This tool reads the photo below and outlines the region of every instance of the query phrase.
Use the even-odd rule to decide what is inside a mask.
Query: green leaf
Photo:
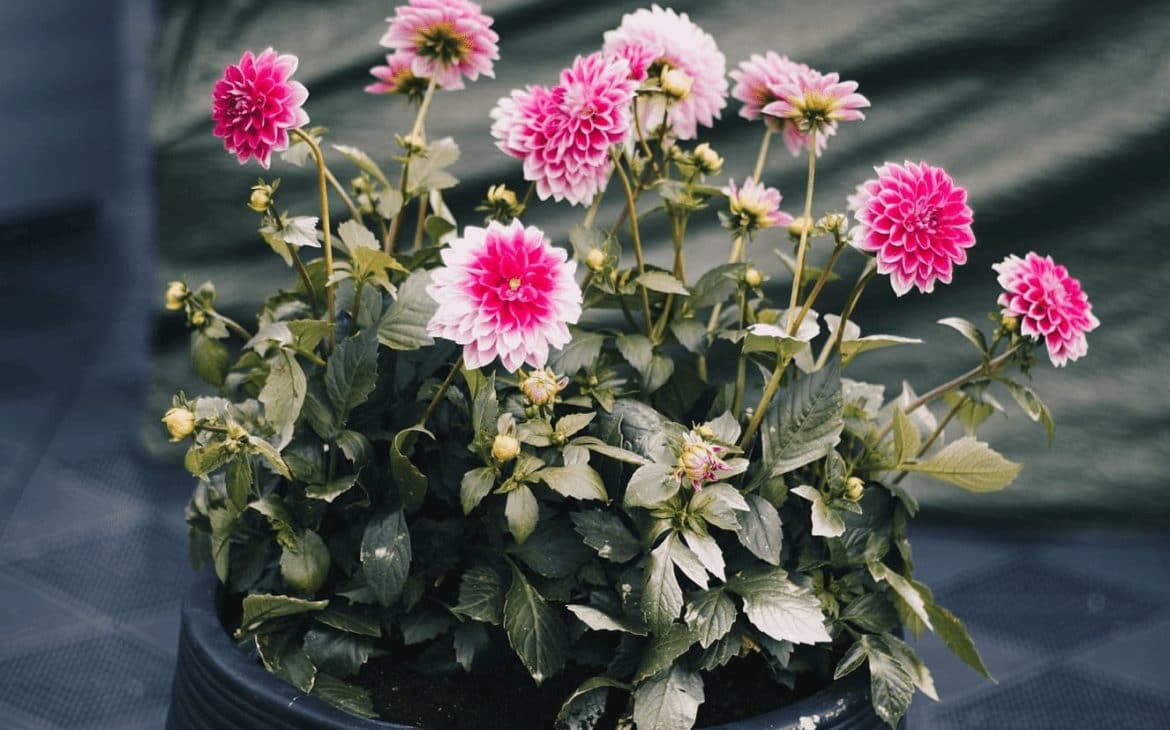
[[[715,539],[708,534],[699,533],[689,529],[684,529],[681,534],[684,541],[707,571],[721,580],[726,580],[725,573],[725,563],[721,549]]]
[[[833,676],[834,680],[838,680],[857,670],[867,659],[864,646],[860,641],[853,644],[837,664]]]
[[[615,339],[615,343],[621,355],[635,370],[644,375],[649,368],[654,355],[653,346],[649,338],[644,335],[632,334],[634,335],[618,334]]]
[[[364,531],[360,549],[362,571],[369,587],[381,605],[390,606],[397,602],[405,586],[412,557],[411,540],[403,512],[397,511],[372,519]]]
[[[936,633],[958,658],[987,679],[995,681],[993,677],[984,663],[966,628],[959,618],[943,607],[930,603],[926,608]]]
[[[450,136],[430,143],[422,153],[412,161],[408,173],[407,190],[409,195],[417,195],[427,191],[447,189],[457,184],[458,179],[444,169],[458,160],[460,156],[460,149]]]
[[[314,686],[317,670],[308,656],[302,648],[298,632],[286,631],[277,633],[257,634],[254,639],[257,650],[264,665],[268,671],[304,692],[310,692]]]
[[[664,355],[656,354],[652,357],[649,367],[643,377],[642,390],[647,395],[656,391],[668,382],[674,371],[674,360]]]
[[[409,458],[418,433],[433,439],[433,435],[421,426],[412,426],[397,433],[393,438],[390,456],[391,472],[393,476],[405,509],[411,512],[421,506],[428,487],[428,479]]]
[[[588,562],[592,556],[591,552],[568,527],[567,522],[560,516],[542,522],[531,536],[521,544],[511,545],[505,549],[508,553],[521,559],[527,566],[546,577],[558,579],[576,576],[584,564]]]
[[[478,624],[464,623],[456,627],[453,633],[453,647],[455,652],[456,660],[466,672],[470,672],[474,663],[475,656],[489,648],[492,643],[486,628]]]
[[[714,588],[700,593],[689,602],[684,613],[684,620],[702,647],[706,649],[726,635],[731,629],[738,614],[735,604],[722,588]]]
[[[883,595],[879,593],[867,593],[851,601],[840,615],[840,619],[848,622],[868,633],[883,633],[893,631],[899,624],[899,617],[891,602]]]
[[[624,498],[624,504],[626,508],[635,507],[651,508],[674,497],[680,489],[680,482],[674,475],[673,467],[665,464],[650,463],[642,466],[633,473],[627,486]]]
[[[701,276],[692,288],[692,292],[689,302],[690,306],[695,310],[711,306],[717,303],[725,301],[734,294],[738,289],[746,264],[724,264],[709,270]]]
[[[642,607],[644,617],[648,625],[656,631],[662,631],[676,620],[683,608],[683,592],[674,571],[674,563],[672,552],[677,538],[670,534],[659,546],[652,551],[644,569]]]
[[[640,684],[634,694],[633,719],[638,730],[676,730],[693,727],[700,705],[704,701],[703,684],[700,675],[686,670],[676,664],[670,669]]]
[[[749,509],[736,515],[741,529],[736,533],[740,543],[757,557],[774,566],[779,566],[783,539],[782,523],[776,508],[759,494],[749,494],[744,496]]]
[[[493,468],[485,466],[471,470],[465,473],[461,481],[460,496],[463,512],[467,516],[475,508],[492,489],[495,485],[496,473]]]
[[[808,590],[788,580],[786,571],[778,568],[761,569],[757,568],[734,575],[728,580],[727,587],[743,599],[744,611],[754,625],[772,638],[797,644],[810,644],[832,641],[824,625],[824,618],[819,600]]]
[[[674,623],[666,631],[653,635],[649,647],[644,651],[642,661],[633,679],[635,683],[640,682],[651,677],[668,668],[696,642],[697,638],[688,627],[682,624]]]
[[[860,641],[868,661],[870,676],[871,703],[878,716],[895,729],[908,708],[913,696],[915,675],[913,669],[894,655],[881,636],[865,635]]]
[[[311,628],[306,633],[303,644],[304,650],[315,666],[324,672],[341,677],[349,677],[356,673],[369,658],[373,651],[373,643],[367,638],[323,628]]]
[[[825,502],[822,494],[816,488],[806,485],[791,488],[791,492],[796,494],[811,502],[811,512],[812,532],[813,536],[830,537],[839,537],[844,534],[846,527],[845,521],[839,511],[831,507]]]
[[[327,364],[324,380],[327,394],[334,406],[337,424],[344,424],[348,415],[353,409],[366,401],[377,384],[377,341],[371,332],[367,331],[339,342]]]
[[[240,623],[240,634],[246,634],[254,631],[266,622],[279,618],[298,615],[320,610],[330,605],[328,600],[312,601],[285,595],[259,594],[252,594],[244,597],[242,604],[242,617]]]
[[[598,609],[586,605],[570,604],[565,607],[583,623],[591,629],[599,631],[616,631],[641,636],[648,635],[645,627],[623,618],[615,618]]]
[[[1013,398],[1029,418],[1034,422],[1042,422],[1046,429],[1049,445],[1052,445],[1055,434],[1055,425],[1052,415],[1048,408],[1036,393],[1031,388],[1007,379],[1001,381]]]
[[[500,623],[503,604],[503,591],[499,575],[490,568],[483,566],[474,566],[465,571],[460,580],[458,602],[452,609],[453,613],[467,617],[476,621],[497,625]]]
[[[539,478],[555,491],[563,496],[583,500],[595,500],[608,501],[608,496],[602,478],[598,472],[586,464],[573,464],[568,466],[558,467],[547,467],[537,472],[533,475]]]
[[[839,442],[844,425],[843,415],[844,403],[842,396],[839,365],[832,359],[829,365],[819,371],[803,376],[784,390],[774,406],[765,415],[763,432],[764,446],[764,462],[770,468],[772,476],[780,476],[820,459]]]
[[[564,703],[556,719],[556,728],[563,730],[594,730],[604,715],[608,693],[608,688],[629,689],[627,684],[602,676],[596,676],[585,680]]]
[[[951,443],[925,461],[909,464],[900,465],[901,469],[923,473],[940,480],[951,483],[973,492],[992,492],[1002,490],[1014,480],[1021,470],[1021,465],[1007,460],[984,443],[972,437],[967,436]]]
[[[646,272],[636,277],[635,282],[653,291],[684,296],[689,296],[690,292],[676,277],[663,271],[654,270]]]
[[[307,387],[306,377],[294,354],[284,349],[279,349],[268,359],[269,373],[258,398],[265,407],[265,416],[277,433],[276,450],[280,451],[291,441],[295,424],[305,399]]]
[[[331,607],[314,614],[313,619],[329,627],[342,631],[369,637],[378,638],[382,636],[381,622],[376,618],[350,609]]]
[[[521,484],[515,489],[507,493],[505,508],[505,515],[509,531],[511,532],[517,543],[523,543],[536,527],[539,515],[537,500],[528,486]]]
[[[432,215],[427,217],[424,223],[424,231],[430,240],[434,245],[438,245],[443,237],[456,229],[454,224],[442,217],[437,215]]]
[[[358,474],[350,474],[323,484],[312,484],[305,487],[305,496],[311,498],[331,503],[339,496],[350,490],[357,482]]]
[[[908,580],[898,573],[879,561],[870,561],[868,565],[871,576],[875,581],[885,581],[913,614],[929,628],[933,630],[932,622],[927,609],[927,601],[920,591]]]
[[[723,482],[705,486],[701,491],[693,493],[689,507],[690,512],[701,517],[707,522],[726,530],[735,531],[740,530],[739,513],[746,512],[750,509],[744,495],[730,485]]]
[[[433,344],[433,340],[426,332],[427,325],[437,309],[437,304],[425,290],[430,281],[430,275],[425,269],[419,269],[410,275],[400,286],[396,300],[386,311],[379,322],[377,331],[379,341],[389,348],[399,350],[412,350]]]
[[[696,319],[685,319],[671,322],[669,328],[681,345],[692,353],[699,354],[705,350],[706,340],[706,326]]]
[[[312,694],[335,706],[348,712],[366,718],[373,718],[377,717],[369,690],[353,685],[326,673],[318,673]]]
[[[398,620],[403,636],[403,643],[408,646],[419,644],[433,639],[441,635],[448,630],[455,621],[449,612],[437,607],[425,604],[416,607],[409,613]]]
[[[940,324],[953,329],[974,345],[980,352],[986,354],[988,349],[984,335],[974,324],[967,320],[959,317],[950,317],[938,320],[938,324]]]
[[[569,438],[588,426],[596,418],[596,413],[580,413],[578,414],[568,414],[560,418],[557,422],[555,429],[555,433],[562,438]]]
[[[521,572],[513,566],[511,585],[506,595],[504,607],[504,628],[510,644],[538,685],[546,679],[559,673],[564,665],[568,648],[568,637],[562,621],[535,588],[531,586]]]
[[[618,515],[601,510],[575,511],[570,514],[575,530],[587,545],[596,551],[600,557],[618,563],[622,563],[632,559],[641,553],[641,546],[638,540],[625,525]]]
[[[293,544],[283,546],[280,561],[281,575],[287,585],[298,593],[312,594],[322,585],[327,575],[331,562],[329,551],[321,537],[313,530],[305,530],[295,535]]]
[[[256,436],[249,436],[248,441],[248,446],[253,453],[259,455],[274,473],[278,474],[286,479],[292,479],[292,474],[287,465],[283,460],[278,450],[274,446],[264,439]]]
[[[562,350],[552,352],[550,358],[550,366],[554,371],[571,376],[580,370],[592,366],[598,359],[605,341],[605,335],[600,333],[588,332],[571,327],[572,339]]]
[[[214,441],[202,446],[191,446],[185,454],[184,463],[185,468],[194,476],[205,476],[232,460],[234,453],[224,441]]]
[[[572,445],[584,447],[591,451],[598,453],[621,462],[640,466],[649,463],[647,459],[631,451],[605,443],[595,437],[581,436],[573,440]],[[585,414],[591,416],[595,414]]]
[[[893,427],[896,464],[904,464],[916,458],[921,446],[921,436],[918,429],[906,414],[900,404],[896,405],[893,414]]]
[[[221,388],[224,384],[229,364],[229,355],[226,345],[198,330],[192,333],[190,348],[191,361],[197,375],[210,385]]]
[[[677,534],[672,534],[668,540],[671,544],[670,556],[675,565],[697,586],[705,590],[708,586],[707,569],[695,553],[677,537]]]
[[[332,148],[337,151],[361,169],[372,176],[388,188],[394,187],[387,178],[373,159],[363,151],[355,147],[346,145],[332,144]]]

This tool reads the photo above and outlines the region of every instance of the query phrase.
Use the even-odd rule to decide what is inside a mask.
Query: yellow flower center
[[[508,285],[512,290],[516,290],[520,287],[522,282],[519,278],[511,278],[508,283]]]
[[[451,23],[441,22],[421,30],[415,38],[415,45],[419,54],[427,58],[432,58],[448,65],[464,60],[469,56],[472,50],[472,46],[468,38],[457,31]]]

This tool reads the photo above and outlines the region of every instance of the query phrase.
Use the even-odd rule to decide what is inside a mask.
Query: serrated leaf
[[[373,643],[367,638],[344,632],[340,632],[325,628],[311,628],[305,634],[303,646],[305,652],[320,671],[340,677],[349,677],[356,673],[369,658],[373,651]]]
[[[453,644],[456,660],[465,671],[470,672],[474,663],[475,656],[486,649],[490,647],[491,641],[486,629],[479,624],[465,623],[457,626],[453,633]]]
[[[953,329],[974,345],[981,353],[987,353],[987,344],[984,335],[974,324],[967,320],[959,317],[950,317],[938,320],[938,324],[940,324]]]
[[[641,544],[617,515],[602,510],[574,511],[570,516],[575,530],[582,538],[586,545],[594,549],[600,557],[618,563],[627,562],[641,553]]]
[[[743,272],[746,268],[746,264],[723,264],[709,270],[701,276],[692,288],[692,292],[689,302],[690,306],[696,310],[725,301],[737,291]]]
[[[633,719],[638,730],[676,730],[693,727],[700,705],[705,700],[701,676],[676,665],[670,669],[640,684],[634,692]]]
[[[674,571],[674,561],[671,554],[676,538],[672,534],[652,551],[644,569],[642,608],[647,624],[656,631],[664,630],[668,626],[678,617],[683,607],[683,593]]]
[[[515,489],[507,493],[505,508],[505,515],[509,531],[510,531],[517,543],[523,543],[535,529],[538,521],[539,515],[538,503],[530,488],[526,485],[521,484]]]
[[[311,484],[306,486],[304,492],[306,497],[331,503],[338,497],[350,490],[357,483],[357,474],[349,474],[324,484]]]
[[[376,385],[377,377],[377,340],[368,331],[339,342],[328,362],[324,378],[327,394],[334,406],[337,423],[342,424],[353,409],[366,401]]]
[[[430,281],[430,275],[426,270],[420,269],[410,275],[400,286],[395,300],[382,316],[377,329],[379,342],[392,349],[401,350],[412,350],[433,344],[433,340],[427,333],[427,325],[437,309],[437,304],[426,291]]]
[[[669,381],[674,372],[674,360],[666,355],[654,354],[646,371],[643,375],[642,390],[647,395],[656,391]]]
[[[332,148],[337,151],[360,168],[378,180],[384,186],[392,189],[392,185],[373,159],[361,149],[348,145],[332,144]]]
[[[595,500],[608,501],[608,496],[601,475],[586,464],[574,464],[561,467],[547,467],[533,474],[555,491],[563,496],[583,500]]]
[[[1055,432],[1055,424],[1050,411],[1035,391],[1028,387],[1010,380],[1000,380],[1004,385],[1013,398],[1029,418],[1034,422],[1042,422],[1046,429],[1049,445],[1053,443]]]
[[[995,681],[982,659],[962,621],[948,610],[931,602],[926,608],[936,633],[959,659],[987,679]]]
[[[860,642],[855,642],[848,650],[838,663],[834,671],[833,679],[838,680],[846,676],[856,670],[866,661],[867,657],[863,644]]]
[[[330,604],[328,600],[313,601],[285,595],[261,594],[252,594],[244,597],[242,604],[242,614],[239,633],[248,633],[254,631],[266,622],[279,618],[298,615],[324,609]]]
[[[684,296],[689,296],[690,292],[676,277],[663,271],[651,270],[636,277],[635,282],[653,291]]]
[[[671,322],[669,329],[682,346],[692,353],[699,354],[706,350],[706,326],[695,319],[685,319]]]
[[[697,555],[673,533],[666,542],[670,544],[670,556],[675,565],[695,584],[704,590],[708,587],[707,570]]]
[[[191,361],[197,375],[210,385],[221,388],[224,384],[229,364],[229,354],[225,345],[202,332],[197,330],[192,333],[190,348]]]
[[[649,368],[654,355],[653,346],[649,338],[644,335],[623,333],[616,336],[615,343],[621,355],[635,370],[644,375]]]
[[[382,637],[381,623],[377,618],[349,609],[331,607],[313,614],[313,619],[318,622],[337,630],[370,637],[377,638]]]
[[[883,633],[892,631],[899,625],[899,617],[891,602],[883,595],[879,593],[867,593],[851,601],[841,613],[840,619],[849,622],[867,633]]]
[[[871,561],[868,565],[871,576],[875,581],[885,581],[918,619],[929,628],[933,630],[932,622],[927,610],[927,601],[918,589],[907,579],[881,562]]]
[[[511,545],[505,549],[508,553],[517,557],[533,570],[548,578],[560,579],[577,575],[583,565],[591,559],[591,552],[576,536],[562,517],[554,517],[540,523],[532,535],[521,544]]]
[[[740,529],[739,514],[750,509],[743,494],[729,484],[723,483],[709,484],[693,494],[688,508],[690,512],[701,517],[707,522],[727,530],[736,531]]]
[[[903,464],[916,458],[921,447],[921,436],[918,429],[906,414],[900,405],[895,405],[893,415],[893,428],[896,464]]]
[[[768,568],[741,572],[731,577],[727,584],[728,588],[740,596],[743,600],[745,614],[756,627],[772,638],[797,644],[810,644],[832,641],[824,625],[824,618],[819,600],[808,590],[788,580],[786,572],[778,568]]]
[[[1009,461],[982,442],[970,436],[966,436],[949,444],[940,451],[924,461],[901,465],[901,469],[926,474],[937,479],[951,483],[973,492],[992,492],[1002,490],[1014,480],[1022,468],[1020,464]]]
[[[397,602],[405,586],[412,558],[411,540],[403,512],[399,510],[372,519],[364,530],[360,550],[360,559],[367,584],[381,605],[390,606]]]
[[[265,416],[277,433],[275,448],[280,451],[291,441],[296,421],[299,415],[306,396],[307,384],[304,372],[292,353],[280,348],[268,359],[269,372],[258,398],[265,407]]]
[[[623,618],[615,618],[604,612],[591,606],[575,604],[569,604],[565,607],[583,623],[591,629],[599,631],[616,631],[641,636],[648,635],[645,627]]]
[[[764,446],[764,461],[773,476],[780,476],[820,459],[839,442],[844,425],[843,415],[844,405],[841,389],[839,365],[832,360],[824,369],[800,378],[784,390],[765,416],[763,432]]]
[[[304,692],[310,692],[314,686],[317,670],[308,656],[302,649],[299,633],[290,631],[271,634],[256,634],[255,639],[256,649],[265,667],[268,671]]]
[[[908,708],[913,696],[915,678],[913,670],[892,653],[880,636],[864,635],[860,641],[868,661],[870,676],[870,691],[872,705],[878,716],[895,729]]]
[[[184,465],[188,472],[196,476],[204,476],[226,464],[234,458],[234,452],[230,451],[226,443],[222,441],[213,441],[201,446],[195,445],[191,446],[185,454]]]
[[[562,438],[569,438],[588,426],[596,418],[596,413],[580,413],[578,414],[568,414],[560,418],[557,422],[555,429],[555,433]]]
[[[402,632],[403,643],[408,646],[420,644],[431,640],[441,635],[448,630],[455,621],[448,611],[425,604],[416,607],[409,613],[399,618],[399,626]]]
[[[291,544],[283,546],[280,561],[281,575],[287,585],[298,593],[312,594],[322,585],[327,575],[331,562],[329,551],[320,535],[310,529],[295,533]]]
[[[652,463],[640,467],[632,475],[626,489],[623,503],[627,507],[640,507],[649,508],[671,499],[680,490],[680,481],[675,477],[673,468],[669,465]]]
[[[688,603],[684,616],[685,621],[702,647],[706,649],[726,635],[731,629],[738,614],[735,604],[722,588],[714,588],[698,594]]]
[[[674,622],[666,631],[651,636],[649,647],[644,651],[642,661],[633,679],[635,683],[640,682],[651,677],[668,668],[680,657],[687,652],[697,639],[688,626]]]
[[[357,467],[365,465],[371,459],[373,448],[367,436],[359,432],[350,430],[344,430],[336,437],[336,444],[341,450],[347,459]]]
[[[744,496],[749,509],[736,515],[741,529],[736,533],[739,542],[757,557],[774,566],[779,566],[783,540],[782,522],[776,508],[759,494],[749,494]]]
[[[608,692],[601,692],[610,688],[629,690],[629,685],[603,676],[598,676],[587,679],[578,686],[562,706],[556,719],[556,727],[561,730],[593,730],[604,715]]]
[[[397,433],[392,440],[390,457],[391,471],[398,489],[404,508],[411,512],[422,505],[428,486],[428,478],[410,459],[417,435],[421,434],[433,439],[433,435],[421,426],[412,426]]]
[[[588,332],[571,327],[572,340],[561,351],[553,351],[550,356],[550,366],[554,371],[568,375],[572,375],[582,369],[590,367],[597,361],[606,338],[604,334],[592,332]]]
[[[539,686],[544,680],[559,673],[564,665],[568,648],[568,639],[563,623],[537,590],[527,580],[520,571],[512,566],[512,582],[505,599],[504,610],[504,627],[510,644]]]
[[[253,453],[260,456],[273,472],[282,476],[287,479],[292,479],[292,475],[287,465],[283,460],[280,454],[274,446],[264,439],[257,436],[248,436],[248,445]]]
[[[495,485],[496,475],[495,470],[490,467],[481,467],[467,471],[461,479],[460,498],[464,515],[470,514],[474,509],[492,489]]]
[[[587,436],[582,436],[574,439],[572,445],[579,446],[621,462],[640,466],[649,463],[647,459],[631,451],[608,444],[596,438]]]
[[[499,626],[504,597],[501,581],[497,573],[490,568],[483,566],[475,566],[466,570],[460,580],[458,603],[451,612],[482,622]]]
[[[791,489],[791,492],[796,494],[811,502],[811,514],[812,534],[821,537],[839,537],[844,534],[846,527],[845,522],[841,514],[826,503],[822,494],[816,488],[806,485],[802,485]]]
[[[715,539],[708,534],[702,534],[688,529],[682,531],[682,537],[685,543],[696,556],[709,573],[717,577],[722,581],[726,580],[725,571],[725,563],[721,549]]]
[[[366,718],[373,718],[377,717],[369,690],[353,685],[324,672],[320,672],[317,676],[312,694],[333,705],[350,713]]]

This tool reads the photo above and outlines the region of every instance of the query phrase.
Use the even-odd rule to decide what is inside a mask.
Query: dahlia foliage
[[[867,100],[851,82],[766,50],[731,71],[741,133],[762,135],[755,170],[723,173],[725,159],[707,142],[692,142],[728,104],[724,54],[688,16],[656,5],[629,14],[549,85],[533,82],[503,95],[483,123],[526,192],[495,181],[472,218],[446,204],[459,167],[459,147],[445,136],[444,94],[491,73],[499,54],[492,19],[467,0],[413,0],[396,10],[381,43],[391,49],[366,91],[413,106],[415,122],[374,153],[326,142],[324,128],[309,129],[294,56],[246,52],[213,87],[213,132],[238,159],[268,167],[273,151],[320,183],[311,211],[282,191],[278,180],[240,181],[241,198],[258,215],[260,236],[295,274],[295,282],[261,302],[255,322],[237,322],[216,309],[214,286],[170,282],[165,305],[191,325],[193,368],[218,394],[176,398],[162,420],[198,481],[187,515],[195,562],[209,562],[239,604],[237,634],[277,676],[351,712],[400,720],[369,694],[365,665],[387,662],[424,673],[472,672],[488,683],[531,677],[496,694],[531,699],[559,674],[586,679],[553,717],[544,701],[517,701],[516,727],[678,729],[737,721],[732,702],[704,704],[705,690],[748,672],[784,687],[867,681],[876,716],[896,727],[916,689],[936,697],[930,673],[901,633],[934,630],[974,670],[990,676],[963,625],[916,579],[905,525],[920,507],[903,479],[934,479],[979,493],[1004,489],[1021,470],[977,437],[1003,390],[1052,435],[1052,415],[1026,381],[1041,343],[1057,367],[1082,357],[1098,321],[1079,282],[1050,257],[1033,253],[980,264],[967,192],[942,166],[887,162],[849,198],[849,216],[815,198],[815,182],[850,170],[815,170],[829,148],[861,133]],[[871,282],[885,276],[897,295],[923,296],[961,276],[973,286],[990,285],[993,268],[1003,293],[988,292],[989,328],[953,316],[939,320],[974,344],[970,368],[916,394],[857,381],[857,358],[875,348],[921,345],[920,339],[862,332],[853,319]],[[773,135],[808,162],[801,213],[784,211],[768,151]],[[718,235],[717,220],[726,228],[727,263],[694,272],[691,230]],[[558,202],[585,206],[580,223],[565,231],[533,227],[530,208]],[[769,273],[761,238],[785,263]],[[600,222],[606,194],[621,212]]]

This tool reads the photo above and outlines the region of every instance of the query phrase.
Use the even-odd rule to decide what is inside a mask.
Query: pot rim
[[[217,600],[221,583],[209,566],[198,573],[182,604],[181,630],[194,654],[193,659],[200,662],[205,670],[232,684],[242,684],[248,688],[248,701],[262,707],[270,707],[282,717],[306,722],[321,730],[354,730],[355,726],[393,730],[424,730],[416,726],[399,724],[379,719],[364,719],[340,709],[283,681],[252,660],[234,644],[220,620]],[[857,712],[859,704],[869,705],[867,672],[857,671],[802,700],[763,714],[698,730],[803,730],[810,718],[818,725]]]

